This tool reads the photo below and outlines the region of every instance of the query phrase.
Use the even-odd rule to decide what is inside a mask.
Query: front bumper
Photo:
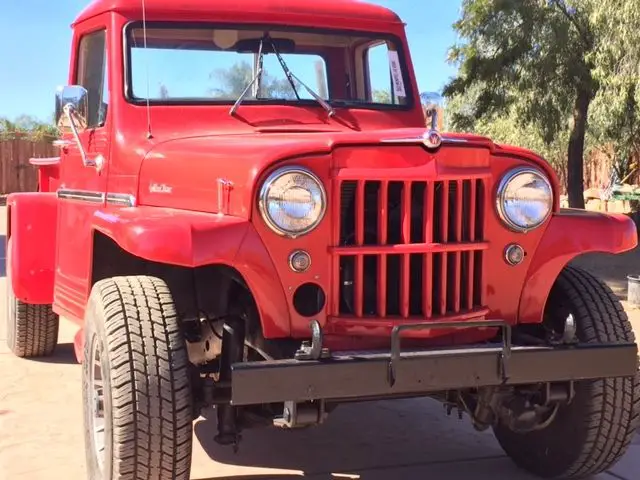
[[[337,401],[350,399],[395,397],[488,386],[507,386],[587,380],[601,378],[634,376],[638,369],[638,349],[636,343],[580,344],[549,347],[529,346],[510,346],[511,331],[509,326],[500,321],[469,322],[458,328],[483,327],[501,327],[506,341],[501,344],[415,351],[400,353],[399,343],[402,327],[393,332],[391,352],[341,352],[326,359],[308,360],[283,360],[240,363],[232,365],[231,404],[238,405],[291,401],[330,400]],[[450,323],[423,324],[422,328],[452,328]],[[420,328],[412,325],[410,329]]]

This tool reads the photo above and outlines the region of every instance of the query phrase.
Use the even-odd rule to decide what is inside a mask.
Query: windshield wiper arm
[[[258,92],[259,94],[260,80],[262,75],[263,69],[263,49],[264,37],[260,42],[258,54],[258,65],[257,70],[255,74],[250,83],[249,83],[233,105],[229,112],[230,115],[234,115],[239,106],[246,96],[249,91],[258,80]]]
[[[307,91],[328,113],[329,117],[333,117],[336,113],[332,106],[328,103],[301,80],[291,72],[291,71],[288,67],[278,51],[272,39],[269,38],[273,51],[277,58],[285,74],[291,85],[298,100],[300,100],[297,90],[294,83],[294,79],[300,83]]]

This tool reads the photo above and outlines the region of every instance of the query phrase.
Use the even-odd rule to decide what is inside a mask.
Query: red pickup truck
[[[95,0],[74,21],[68,85],[55,93],[60,159],[39,164],[40,191],[10,195],[8,202],[8,343],[20,357],[47,356],[55,350],[60,316],[77,323],[76,354],[82,365],[88,479],[189,479],[193,421],[205,407],[217,406],[217,442],[237,447],[242,432],[260,424],[290,429],[320,424],[341,402],[427,396],[466,413],[477,429],[491,428],[507,454],[522,468],[545,478],[580,478],[608,469],[624,454],[639,423],[640,401],[637,347],[629,321],[618,299],[602,281],[568,263],[585,252],[623,253],[637,246],[637,227],[625,216],[560,209],[558,177],[546,161],[529,150],[496,144],[486,137],[441,132],[437,105],[422,105],[402,20],[390,10],[358,1],[241,0],[237,2]]]

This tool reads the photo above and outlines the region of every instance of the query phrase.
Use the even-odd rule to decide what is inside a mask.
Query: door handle
[[[60,139],[52,142],[52,146],[63,149],[66,148],[70,147],[73,143],[73,142],[69,140]]]

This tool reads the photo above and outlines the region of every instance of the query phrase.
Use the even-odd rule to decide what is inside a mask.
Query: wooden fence
[[[29,163],[29,159],[33,157],[41,158],[46,157],[52,157],[59,154],[58,150],[52,146],[50,139],[37,140],[33,140],[27,137],[19,136],[15,135],[9,138],[0,137],[0,195],[18,192],[37,191],[37,168]]]

